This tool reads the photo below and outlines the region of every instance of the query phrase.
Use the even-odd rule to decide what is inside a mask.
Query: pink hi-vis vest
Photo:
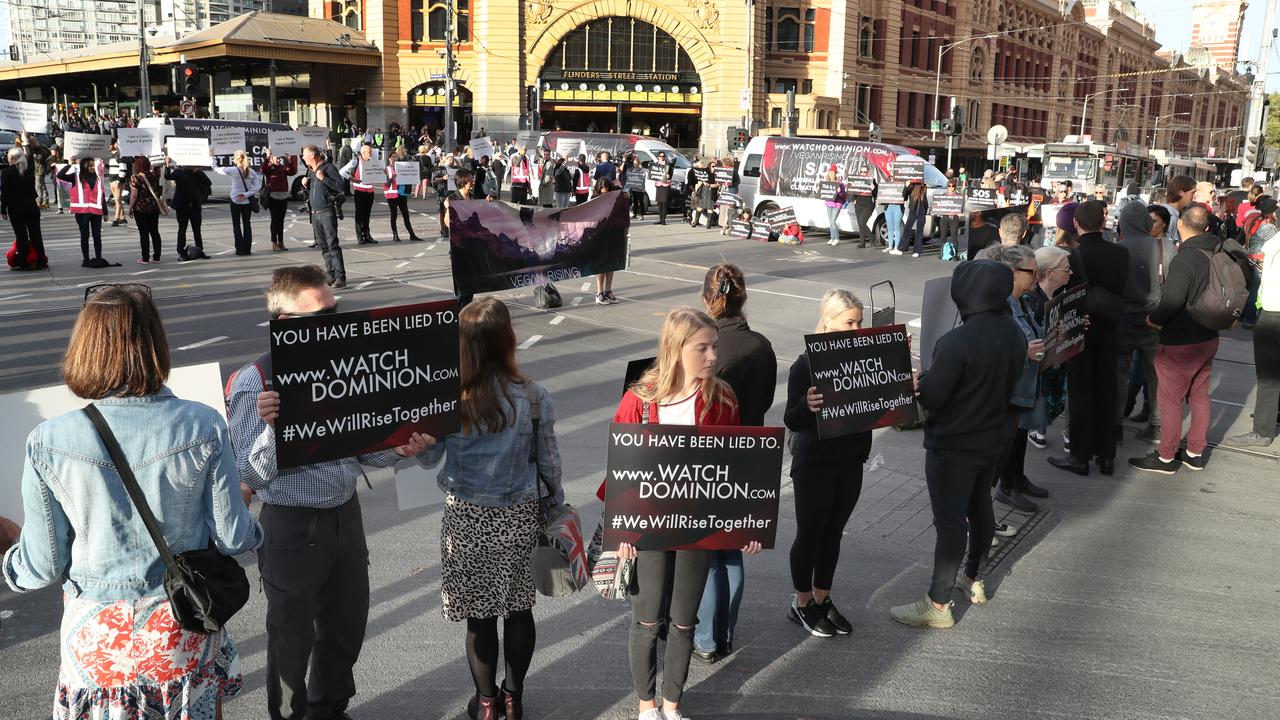
[[[352,189],[364,192],[373,192],[373,185],[361,182],[363,177],[362,170],[363,161],[358,158],[352,181]]]
[[[90,188],[87,182],[78,177],[71,187],[70,200],[70,206],[72,214],[85,214],[102,215],[103,193],[104,180],[99,175],[94,188]]]
[[[590,176],[586,168],[579,166],[577,173],[576,185],[575,190],[575,194],[587,194],[590,192],[591,184]]]
[[[527,158],[517,160],[512,170],[514,183],[524,183],[528,184],[530,181],[530,171]]]
[[[387,184],[384,185],[384,198],[388,200],[399,198],[399,192],[394,165],[390,163],[386,168]]]

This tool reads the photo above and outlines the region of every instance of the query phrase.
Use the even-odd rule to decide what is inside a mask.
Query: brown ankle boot
[[[499,687],[499,697],[502,701],[504,706],[506,720],[522,720],[523,716],[522,691],[512,691],[505,689],[505,683]]]
[[[487,697],[476,693],[468,703],[468,716],[473,720],[500,720],[499,703],[497,697]]]

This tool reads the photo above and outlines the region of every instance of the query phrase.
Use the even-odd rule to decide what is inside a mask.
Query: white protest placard
[[[492,157],[494,153],[494,147],[492,139],[488,137],[483,137],[470,140],[470,145],[474,158],[478,161],[483,157]]]
[[[371,159],[369,160],[361,160],[361,176],[364,183],[375,185],[384,185],[386,181],[385,165],[379,159]]]
[[[42,388],[0,395],[0,416],[4,417],[11,432],[0,433],[0,462],[13,471],[0,475],[0,515],[21,524],[24,520],[20,486],[28,433],[39,423],[65,413],[78,410],[84,406],[85,400],[76,396],[63,384]],[[166,385],[180,398],[206,404],[224,416],[223,386],[219,364],[211,363],[173,368]]]
[[[44,133],[48,131],[48,109],[46,105],[42,104],[8,100],[0,100],[0,129],[21,130],[28,132]]]
[[[241,150],[247,150],[245,129],[241,127],[215,127],[210,129],[209,143],[213,152],[218,155],[230,155]]]
[[[307,126],[300,128],[296,131],[301,140],[301,148],[310,145],[314,145],[321,150],[325,150],[326,142],[330,132],[329,128],[320,126]]]
[[[563,156],[571,158],[577,158],[582,152],[582,141],[579,139],[561,138],[556,140],[555,154],[559,156]]]
[[[160,154],[162,147],[162,139],[158,128],[118,128],[117,133],[117,142],[121,156],[150,156]]]
[[[84,158],[95,158],[106,159],[111,157],[111,143],[112,139],[110,135],[89,134],[67,131],[64,136],[64,148],[65,156],[70,160],[76,160]]]
[[[416,185],[421,181],[420,172],[420,164],[416,161],[398,161],[394,163],[394,169],[396,176],[398,185]]]
[[[353,150],[358,152],[361,148],[363,144],[363,137],[356,137],[354,138],[350,138],[348,143]]]
[[[167,154],[178,166],[201,167],[212,167],[209,140],[205,138],[188,138],[170,137],[167,141]]]
[[[451,167],[446,169],[447,181],[447,191],[456,191],[457,188],[455,180],[455,176],[457,169]]]
[[[290,131],[268,130],[268,144],[274,154],[283,156],[293,154],[298,154],[303,143],[303,137],[296,131]]]

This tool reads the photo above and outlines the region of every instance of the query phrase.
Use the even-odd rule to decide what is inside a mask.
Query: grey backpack
[[[1249,293],[1243,272],[1238,264],[1222,247],[1221,243],[1212,251],[1201,249],[1210,261],[1209,283],[1199,297],[1187,303],[1186,310],[1197,323],[1206,328],[1214,330],[1225,330],[1230,328],[1242,317]]]

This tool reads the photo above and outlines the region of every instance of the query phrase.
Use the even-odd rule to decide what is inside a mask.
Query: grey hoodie
[[[1160,266],[1159,250],[1163,239],[1153,238],[1150,234],[1153,222],[1145,205],[1140,202],[1130,202],[1122,208],[1119,219],[1120,245],[1126,248],[1129,254],[1128,278],[1124,288],[1122,316],[1137,316],[1140,322],[1144,320],[1147,314],[1158,306],[1160,298],[1159,270]],[[1164,258],[1165,269],[1172,258],[1168,256]]]

